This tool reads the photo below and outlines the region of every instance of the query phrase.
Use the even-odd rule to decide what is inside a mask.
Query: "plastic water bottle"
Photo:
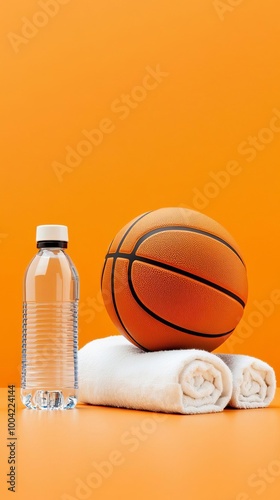
[[[22,367],[21,398],[26,407],[34,409],[69,409],[76,406],[78,393],[78,367],[77,363],[78,339],[78,319],[79,277],[74,265],[69,257],[65,252],[68,240],[68,226],[56,225],[42,225],[37,227],[36,237],[38,252],[29,265],[26,271],[24,281],[23,305],[22,346]]]

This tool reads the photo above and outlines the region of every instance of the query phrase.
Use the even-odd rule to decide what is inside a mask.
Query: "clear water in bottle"
[[[22,349],[22,367],[21,398],[26,407],[36,409],[69,409],[76,406],[78,394],[78,367],[77,363],[78,345],[78,319],[79,277],[74,265],[65,251],[67,247],[68,235],[67,226],[61,226],[49,225],[37,227],[37,247],[40,249],[27,268],[24,280],[23,304]]]

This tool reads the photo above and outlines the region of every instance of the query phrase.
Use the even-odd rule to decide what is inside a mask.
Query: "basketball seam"
[[[129,287],[133,297],[140,306],[146,312],[155,319],[169,327],[170,327],[178,331],[196,336],[210,338],[217,338],[226,336],[230,334],[234,329],[230,330],[230,331],[219,334],[210,334],[194,331],[180,326],[166,320],[152,311],[141,301],[136,292],[133,285],[131,273],[133,261],[129,261],[128,272],[128,279]]]
[[[174,225],[170,226],[166,226],[152,230],[146,233],[140,237],[133,248],[132,253],[135,253],[139,247],[146,239],[155,234],[167,231],[177,231],[175,230],[191,232],[195,233],[200,234],[218,241],[227,247],[237,256],[244,266],[246,268],[245,264],[242,258],[236,250],[228,243],[220,237],[206,231],[201,230],[193,227],[179,226]]]
[[[105,270],[107,261],[106,258],[103,265],[103,267],[101,275],[101,290],[102,288],[102,287],[104,275]],[[107,254],[109,253],[114,240],[112,240],[110,244],[108,249]]]
[[[199,276],[189,272],[168,264],[151,259],[133,254],[119,253],[107,254],[107,258],[112,258],[115,260],[119,258],[127,259],[132,264],[135,262],[141,262],[163,269],[173,272],[174,274],[178,274],[189,278],[193,280],[201,283],[211,288],[215,289],[228,296],[239,303],[244,309],[245,303],[239,296],[227,289],[211,281]]]
[[[123,322],[117,307],[114,289],[114,276],[116,263],[117,259],[113,259],[113,262],[111,274],[111,287],[112,301],[115,312],[120,323],[123,328],[128,335],[133,341],[134,343],[138,345],[141,349],[146,351],[147,349],[138,342],[134,338],[127,329]],[[118,246],[116,251],[118,252],[120,249],[126,237],[131,230],[136,224],[136,223],[151,212],[147,212],[139,217],[138,219],[131,224],[123,236]],[[106,262],[107,258],[105,261]]]

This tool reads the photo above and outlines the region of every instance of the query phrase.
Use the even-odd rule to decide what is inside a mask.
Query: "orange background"
[[[68,224],[70,234],[69,253],[77,266],[81,280],[80,346],[95,337],[106,336],[116,331],[105,311],[100,294],[100,273],[107,248],[115,233],[132,218],[143,212],[165,206],[184,206],[199,209],[225,226],[237,240],[248,266],[250,292],[245,317],[246,324],[219,351],[257,355],[273,365],[280,377],[278,348],[280,305],[276,290],[280,289],[279,229],[280,77],[280,56],[279,5],[277,1],[228,3],[196,0],[156,1],[57,1],[51,15],[44,12],[41,6],[48,1],[13,0],[5,3],[1,18],[1,139],[0,255],[1,259],[1,366],[0,385],[20,382],[22,280],[25,268],[35,252],[35,225],[49,223]],[[66,164],[66,147],[76,148],[85,137],[81,131],[99,128],[101,121],[107,132],[75,168]],[[146,74],[157,67],[166,74],[158,81],[149,79],[150,90],[143,91]],[[59,177],[54,170],[54,161],[67,166]],[[131,105],[119,111],[120,102],[128,93]],[[256,303],[270,299],[259,314]],[[217,171],[230,171],[216,179]]]

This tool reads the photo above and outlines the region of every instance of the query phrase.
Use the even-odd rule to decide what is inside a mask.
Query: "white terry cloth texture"
[[[251,356],[234,354],[216,354],[229,368],[231,370],[233,382],[233,390],[229,405],[234,408],[246,409],[263,408],[269,405],[272,401],[274,397],[276,389],[276,377],[273,368],[265,362]]]
[[[219,357],[206,351],[198,350],[176,350],[149,352],[145,352],[132,344],[120,334],[92,341],[79,350],[79,401],[96,405],[103,405],[169,413],[194,414],[216,412],[222,411],[229,402],[232,392],[232,378],[230,370]]]

